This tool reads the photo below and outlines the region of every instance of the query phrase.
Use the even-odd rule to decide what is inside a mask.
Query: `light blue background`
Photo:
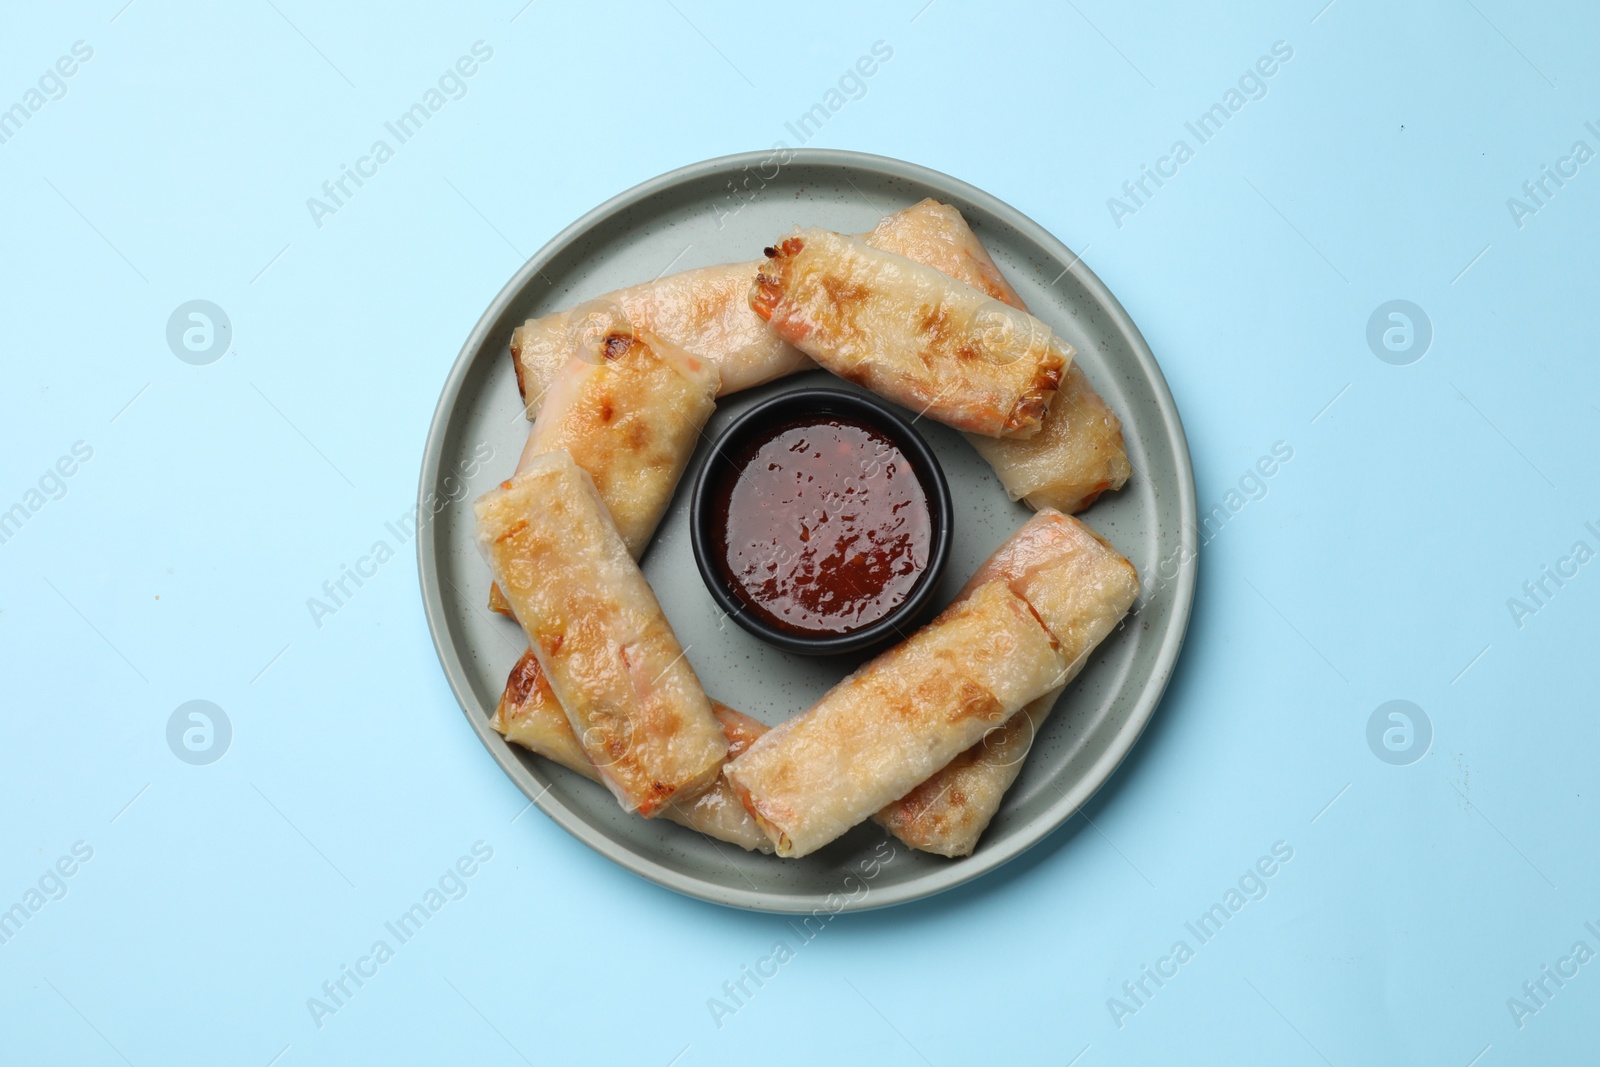
[[[1505,203],[1600,121],[1594,9],[1478,0],[1123,5],[901,0],[872,7],[712,3],[407,5],[353,12],[295,0],[106,2],[13,6],[0,33],[0,108],[12,104],[79,39],[94,55],[0,150],[4,388],[0,403],[0,509],[16,503],[77,440],[94,455],[0,550],[0,908],[18,900],[78,840],[94,855],[0,951],[1,1058],[14,1063],[823,1063],[1535,1064],[1595,1058],[1600,962],[1591,962],[1519,1029],[1505,1003],[1600,923],[1594,696],[1600,564],[1590,564],[1519,628],[1506,602],[1600,523],[1594,352],[1600,162],[1590,163],[1519,229]],[[413,503],[424,433],[450,362],[486,303],[528,254],[598,202],[667,168],[772,143],[880,39],[894,56],[810,143],[897,156],[954,174],[1009,201],[1079,249],[1143,327],[1185,416],[1203,509],[1215,505],[1278,440],[1295,456],[1202,551],[1196,610],[1176,679],[1140,747],[1086,811],[1020,862],[961,891],[889,911],[842,917],[804,947],[781,919],[686,900],[622,872],[531,811],[464,722],[438,670],[420,608],[411,543],[319,630],[305,603]],[[477,840],[494,850],[468,887],[319,1029],[305,1005]],[[1106,1003],[1278,840],[1295,854],[1253,901],[1119,1029]],[[314,226],[306,202],[479,39],[494,58],[336,214]],[[1294,58],[1120,229],[1106,204],[1278,40]],[[232,353],[207,367],[179,362],[163,337],[172,309],[195,297],[217,302],[234,323]],[[1409,367],[1381,363],[1364,340],[1368,315],[1392,297],[1416,301],[1433,321],[1432,350]],[[1393,697],[1420,704],[1435,729],[1427,757],[1396,768],[1367,748],[1367,716]],[[235,736],[219,763],[190,767],[167,749],[167,717],[191,698],[224,707]],[[706,1003],[783,938],[797,955],[720,1029]]]

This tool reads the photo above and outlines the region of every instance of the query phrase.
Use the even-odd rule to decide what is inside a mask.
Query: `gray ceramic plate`
[[[427,618],[444,671],[470,723],[501,766],[544,813],[588,845],[629,870],[675,890],[721,904],[779,912],[875,908],[917,899],[968,881],[1011,860],[1062,824],[1109,777],[1147,724],[1174,668],[1190,613],[1194,583],[1196,510],[1190,460],[1178,413],[1152,353],[1119,303],[1067,247],[1031,220],[988,194],[940,173],[897,160],[846,152],[805,150],[781,166],[759,152],[695,164],[650,180],[589,212],[543,247],[500,292],[472,332],[449,375],[427,440],[420,485],[424,520],[418,542],[421,585]],[[490,577],[473,544],[471,499],[510,475],[527,433],[508,352],[511,330],[526,319],[674,270],[759,257],[761,248],[800,224],[861,233],[882,215],[930,196],[959,207],[1030,308],[1076,348],[1088,378],[1121,418],[1135,474],[1126,488],[1099,501],[1083,517],[1135,563],[1146,586],[1135,614],[1103,644],[1042,729],[1023,771],[972,857],[954,861],[913,852],[869,824],[800,861],[749,854],[668,823],[627,816],[606,791],[505,741],[487,725],[509,670],[526,645],[515,624],[484,609]],[[641,565],[709,692],[772,725],[807,707],[860,660],[800,658],[769,647],[720,616],[691,559],[686,491],[705,456],[704,442]],[[958,520],[939,604],[945,602],[984,557],[1028,517],[1028,508],[1010,503],[995,476],[957,433],[925,419],[917,423],[947,471]],[[835,379],[816,371],[725,399],[705,432],[712,439],[740,411],[774,392]]]

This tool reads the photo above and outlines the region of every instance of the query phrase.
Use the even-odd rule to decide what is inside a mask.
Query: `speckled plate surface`
[[[448,376],[426,444],[420,487],[419,569],[426,615],[445,674],[471,725],[508,775],[552,820],[623,867],[671,889],[725,905],[780,912],[859,910],[914,900],[968,881],[1014,858],[1058,827],[1102,785],[1135,743],[1159,701],[1176,662],[1190,614],[1194,586],[1196,507],[1190,459],[1178,413],[1155,359],[1122,306],[1062,242],[1014,209],[970,185],[911,163],[855,153],[803,149],[780,167],[765,152],[730,156],[671,171],[618,196],[572,224],[535,255],[502,290],[474,328]],[[884,215],[929,196],[959,207],[1031,310],[1076,347],[1088,378],[1122,420],[1134,476],[1120,493],[1109,494],[1081,516],[1136,564],[1145,587],[1133,615],[1103,643],[1044,726],[1016,784],[972,857],[950,860],[913,852],[869,823],[801,861],[750,854],[666,822],[631,817],[601,788],[506,742],[487,725],[510,668],[527,645],[514,623],[485,610],[490,577],[473,544],[471,499],[511,474],[527,433],[508,349],[512,329],[528,318],[675,270],[759,257],[761,248],[800,224],[862,233]],[[778,651],[723,619],[701,581],[690,552],[688,490],[708,448],[703,441],[641,566],[709,693],[771,725],[805,709],[861,658],[809,659]],[[957,433],[925,419],[917,423],[946,471],[957,514],[951,556],[937,604],[944,604],[981,561],[1030,515],[1028,508],[1010,503],[994,474]],[[710,438],[743,409],[781,390],[840,381],[816,371],[723,399],[705,433]]]

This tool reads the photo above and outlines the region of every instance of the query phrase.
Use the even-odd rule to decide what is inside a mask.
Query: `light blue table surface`
[[[1453,1067],[1596,1062],[1600,1009],[1599,729],[1595,717],[1600,481],[1596,474],[1600,101],[1594,8],[1473,0],[1119,5],[903,0],[875,5],[475,3],[346,10],[297,0],[12,5],[0,43],[2,225],[0,426],[0,909],[0,1061],[19,1064],[610,1063],[1426,1064]],[[1208,532],[1187,646],[1151,729],[1089,809],[1009,868],[931,901],[837,919],[808,942],[782,919],[688,900],[624,873],[530,810],[463,720],[433,655],[409,542],[319,628],[306,605],[413,503],[425,431],[456,350],[496,290],[543,242],[600,201],[666,169],[728,152],[802,143],[787,127],[821,102],[808,144],[892,155],[948,172],[1006,199],[1076,248],[1129,309],[1162,364],[1185,420]],[[209,765],[180,761],[168,721],[192,699],[217,705]],[[210,361],[167,339],[169,317],[193,299],[226,312]],[[404,944],[384,926],[442,884],[442,907]],[[384,127],[440,85],[439,110],[402,145]],[[744,976],[783,941],[793,956],[759,986]],[[874,47],[893,53],[870,79],[840,81]],[[359,165],[370,175],[333,202],[322,187]],[[1276,445],[1293,453],[1270,480],[1250,473]],[[1190,927],[1216,903],[1228,920],[1203,940]],[[1204,143],[1190,127],[1218,103]]]

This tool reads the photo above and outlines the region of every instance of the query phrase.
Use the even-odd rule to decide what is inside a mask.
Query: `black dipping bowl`
[[[859,651],[901,635],[908,635],[934,594],[949,555],[953,508],[946,478],[931,449],[911,425],[887,403],[871,396],[829,388],[806,388],[787,392],[754,406],[730,424],[713,445],[694,482],[691,505],[692,551],[704,583],[715,601],[742,629],[779,648],[804,655],[828,655]],[[806,634],[776,627],[751,611],[739,588],[725,579],[717,554],[720,540],[715,511],[721,482],[737,469],[735,460],[752,441],[778,423],[818,415],[835,415],[856,420],[880,431],[898,447],[910,463],[929,503],[931,535],[927,564],[908,597],[886,616],[862,627],[839,634]]]

